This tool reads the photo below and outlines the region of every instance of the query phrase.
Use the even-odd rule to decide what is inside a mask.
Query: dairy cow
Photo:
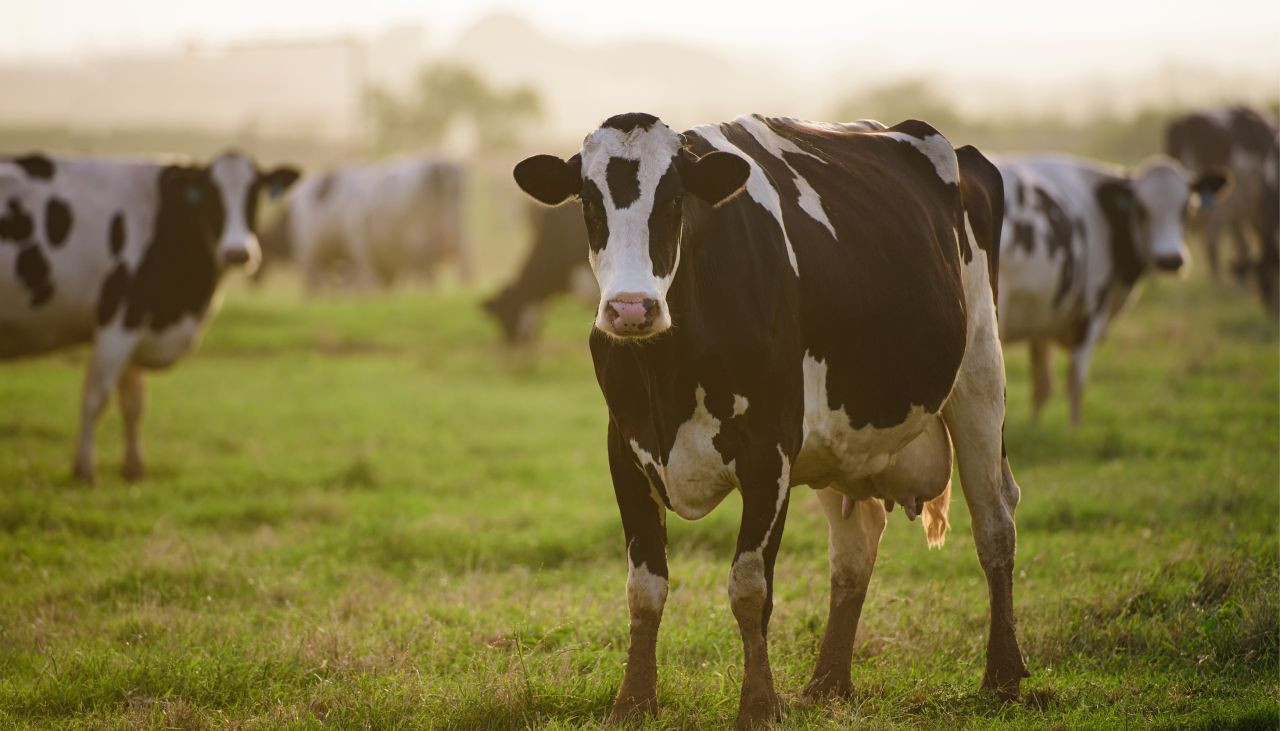
[[[200,165],[30,155],[0,163],[0,360],[31,356],[80,343],[93,342],[83,395],[80,431],[74,462],[74,476],[86,481],[94,479],[93,441],[96,423],[113,389],[118,389],[125,425],[126,446],[123,473],[133,479],[144,473],[138,431],[144,403],[143,370],[169,366],[190,348],[210,314],[220,276],[230,268],[253,268],[261,257],[253,226],[260,192],[279,193],[299,176],[287,166],[264,173],[247,156],[232,152]]]
[[[1176,273],[1187,261],[1183,222],[1194,197],[1208,198],[1227,181],[1221,173],[1209,172],[1192,179],[1176,161],[1162,156],[1149,159],[1132,173],[1116,166],[1065,156],[1046,155],[996,158],[1005,187],[1005,219],[1000,250],[1000,332],[1003,343],[1029,342],[1033,380],[1032,416],[1037,415],[1050,394],[1050,348],[1055,342],[1070,351],[1068,386],[1071,423],[1080,423],[1086,377],[1094,350],[1142,278],[1153,269]]]
[[[1215,278],[1219,275],[1219,240],[1224,231],[1229,232],[1236,251],[1236,259],[1232,268],[1237,278],[1242,279],[1251,274],[1256,276],[1260,297],[1274,314],[1280,289],[1280,192],[1276,175],[1280,166],[1280,145],[1275,124],[1246,106],[1195,111],[1173,121],[1167,130],[1165,150],[1195,174],[1229,169],[1232,181],[1230,189],[1219,199],[1206,199],[1200,213],[1210,270]],[[1259,254],[1253,257],[1246,233],[1250,228],[1258,240]]]
[[[268,261],[292,258],[302,270],[308,290],[319,291],[341,266],[348,266],[356,285],[363,288],[388,287],[409,274],[434,279],[445,261],[456,260],[461,278],[470,279],[470,259],[463,240],[463,198],[464,174],[459,164],[430,157],[407,157],[381,163],[349,166],[305,177],[288,196],[282,213],[265,231],[263,245]]]
[[[484,309],[497,321],[507,343],[512,345],[526,343],[535,338],[548,300],[563,293],[571,293],[592,304],[598,301],[598,292],[587,261],[588,244],[580,207],[574,203],[554,208],[531,206],[530,221],[533,237],[532,246],[515,279],[483,303]]]
[[[1003,452],[1004,370],[996,326],[994,277],[1003,197],[997,170],[972,147],[957,151],[928,124],[908,120],[889,129],[871,121],[837,126],[753,115],[677,133],[652,115],[633,113],[607,119],[568,161],[544,154],[522,161],[513,172],[521,188],[546,205],[581,199],[589,244],[588,257],[601,292],[589,345],[609,414],[608,457],[626,542],[631,639],[626,670],[610,715],[614,721],[656,710],[656,637],[668,590],[665,519],[669,510],[686,519],[700,519],[735,489],[742,495],[742,519],[728,582],[731,608],[740,630],[746,660],[737,725],[767,723],[781,712],[770,669],[766,635],[772,604],[775,562],[794,485],[813,487],[829,522],[831,593],[828,624],[806,696],[848,693],[854,634],[889,507],[900,503],[910,518],[922,513],[929,542],[939,544],[945,533],[953,445],[990,594],[990,626],[984,687],[1014,697],[1026,672],[1013,628],[1012,585],[1018,488]]]

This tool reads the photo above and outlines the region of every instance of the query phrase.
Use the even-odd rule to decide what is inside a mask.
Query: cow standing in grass
[[[113,390],[118,389],[125,426],[124,476],[133,480],[144,473],[138,432],[144,404],[143,369],[168,367],[191,347],[211,312],[218,280],[228,268],[253,268],[261,257],[254,226],[258,198],[263,189],[278,194],[298,177],[291,167],[261,173],[251,159],[239,153],[225,153],[206,166],[30,155],[0,165],[0,359],[36,355],[75,344],[94,343],[83,391],[80,432],[74,462],[74,476],[90,483],[94,478],[93,442],[96,423]]]
[[[1065,156],[1040,155],[997,159],[1004,183],[1005,215],[1000,256],[999,293],[1000,333],[1004,344],[1029,341],[1033,382],[1032,412],[1036,417],[1050,395],[1049,347],[1055,342],[1071,352],[1067,379],[1071,424],[1080,423],[1084,388],[1093,352],[1143,276],[1153,270],[1177,272],[1185,265],[1184,221],[1194,197],[1206,198],[1222,187],[1227,178],[1217,171],[1191,178],[1176,161],[1157,155],[1130,172],[1116,166]]]
[[[665,519],[669,510],[688,520],[703,517],[734,489],[743,496],[742,520],[729,579],[730,603],[742,636],[746,660],[737,725],[748,728],[777,719],[781,710],[771,674],[766,636],[772,604],[774,568],[793,485],[814,487],[829,522],[831,601],[827,628],[806,696],[849,693],[853,639],[889,506],[900,503],[910,518],[922,513],[930,543],[941,544],[946,528],[953,444],[990,595],[990,629],[984,686],[1012,698],[1026,672],[1015,635],[1012,600],[1016,508],[1020,493],[1003,452],[1004,372],[995,314],[995,269],[1002,208],[999,173],[972,147],[957,151],[929,125],[911,120],[888,129],[871,121],[839,126],[753,116],[676,133],[650,114],[624,114],[606,120],[568,161],[542,154],[516,165],[514,178],[528,194],[548,205],[579,197],[588,231],[589,259],[602,293],[589,343],[609,412],[608,454],[627,545],[631,643],[626,671],[611,714],[613,721],[656,710],[656,638],[668,588]]]
[[[1224,231],[1230,234],[1237,255],[1232,268],[1237,278],[1243,280],[1251,273],[1256,276],[1259,294],[1265,306],[1275,315],[1280,291],[1280,142],[1275,125],[1261,114],[1245,106],[1194,111],[1173,121],[1167,130],[1165,150],[1195,174],[1229,170],[1233,181],[1230,189],[1220,198],[1206,198],[1200,212],[1210,270],[1215,279],[1219,276],[1219,240]],[[1245,233],[1250,228],[1256,236],[1260,250],[1255,260]]]

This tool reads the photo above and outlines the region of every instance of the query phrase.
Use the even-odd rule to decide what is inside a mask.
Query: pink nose
[[[653,324],[659,313],[658,300],[638,294],[624,293],[609,300],[605,308],[605,321],[616,331],[626,331],[640,333],[647,331]]]

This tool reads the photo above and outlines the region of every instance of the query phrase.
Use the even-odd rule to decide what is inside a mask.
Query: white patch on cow
[[[610,127],[601,127],[586,138],[581,151],[583,177],[593,182],[602,193],[609,239],[603,249],[589,252],[589,260],[599,285],[601,295],[597,315],[597,328],[609,332],[603,313],[609,300],[624,294],[638,294],[661,302],[661,312],[653,327],[655,333],[671,325],[665,299],[679,261],[679,242],[672,271],[661,277],[655,275],[650,251],[649,218],[653,210],[658,183],[671,165],[681,146],[681,137],[659,120],[647,128],[636,127],[626,132]],[[613,157],[638,161],[639,197],[624,209],[615,208],[607,181],[607,166]]]
[[[1146,225],[1139,227],[1140,247],[1144,248],[1150,262],[1165,258],[1177,258],[1184,262],[1190,259],[1184,239],[1183,212],[1191,197],[1190,182],[1184,169],[1170,158],[1163,156],[1156,156],[1145,161],[1133,175],[1133,187],[1138,200],[1147,212]]]
[[[783,153],[788,153],[805,155],[826,164],[825,160],[800,148],[792,142],[778,135],[763,122],[757,115],[739,117],[736,121],[772,155],[787,166],[794,176],[798,192],[798,204],[811,218],[825,226],[835,239],[836,233],[823,207],[820,196],[807,180],[786,160]]]
[[[788,259],[794,272],[799,276],[798,265],[795,252],[785,227],[780,196],[760,166],[740,149],[727,140],[717,125],[704,125],[695,128],[694,132],[701,136],[715,149],[732,153],[740,157],[749,163],[751,171],[746,187],[748,195],[772,215],[777,221],[781,231]]]
[[[710,414],[705,405],[706,391],[699,385],[695,393],[696,403],[693,415],[678,427],[673,445],[665,465],[658,461],[633,439],[630,446],[643,467],[653,468],[661,478],[672,510],[686,520],[697,520],[709,513],[725,496],[739,485],[733,459],[726,464],[712,442],[720,430],[721,421]]]
[[[913,405],[902,423],[883,429],[868,425],[854,429],[845,410],[830,408],[827,383],[828,365],[806,352],[803,361],[805,410],[804,423],[804,444],[791,472],[791,485],[805,484],[818,487],[829,485],[844,492],[853,490],[851,483],[883,471],[893,464],[894,456],[924,430],[934,415],[918,405]],[[857,499],[872,496],[850,494]]]
[[[661,613],[668,593],[668,580],[649,571],[647,565],[643,562],[637,566],[632,564],[628,560],[628,572],[627,587],[628,603],[632,612],[640,611],[656,613]],[[628,545],[628,554],[630,554],[630,545]]]
[[[189,314],[184,316],[175,323],[158,332],[153,331],[148,328],[142,328],[132,359],[134,363],[151,368],[159,368],[171,365],[192,348],[201,334],[201,327],[204,320]],[[212,317],[216,312],[219,299],[216,295],[207,316]]]
[[[749,407],[749,403],[747,397],[735,394],[734,396],[733,415],[736,417],[744,415]]]
[[[247,207],[248,196],[257,178],[257,170],[252,161],[242,155],[231,153],[216,158],[210,166],[210,175],[221,196],[225,215],[221,237],[218,243],[218,253],[220,258],[240,252],[248,256],[248,261],[243,265],[246,272],[254,272],[261,261],[261,248],[249,221]]]
[[[953,148],[949,142],[940,134],[929,135],[922,139],[902,132],[883,132],[884,135],[897,140],[909,143],[927,157],[933,164],[940,179],[947,183],[954,184],[959,184],[959,173],[958,162]]]

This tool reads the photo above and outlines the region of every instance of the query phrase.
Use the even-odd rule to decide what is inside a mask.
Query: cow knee
[[[661,616],[668,593],[668,578],[650,572],[646,564],[637,566],[629,566],[627,585],[628,604],[633,617],[638,616],[650,617]]]
[[[757,622],[762,622],[768,599],[768,591],[763,557],[760,551],[750,551],[739,554],[731,568],[728,589],[732,610],[737,620],[744,630]]]

